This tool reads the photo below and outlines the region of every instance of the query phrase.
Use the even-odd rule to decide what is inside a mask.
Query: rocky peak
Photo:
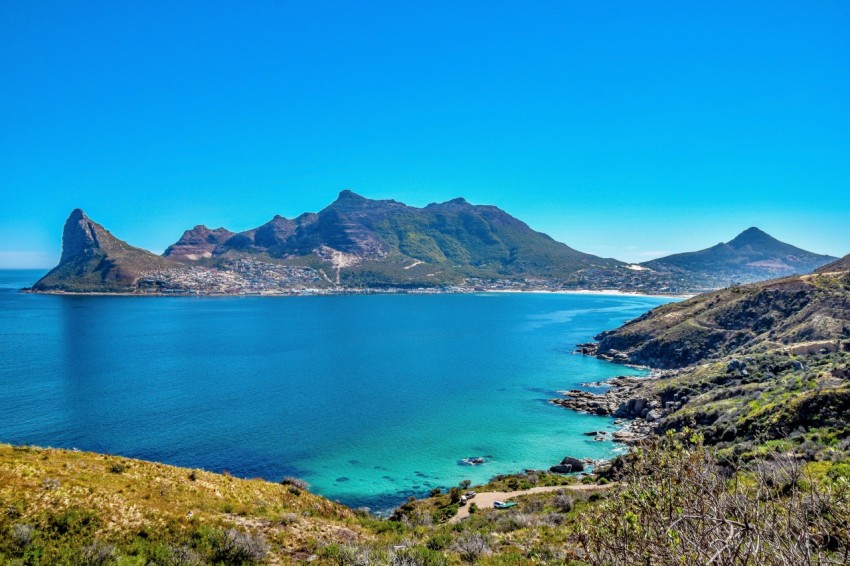
[[[351,191],[352,190],[345,189],[340,192],[335,202],[338,203],[359,203],[367,201],[368,199]]]
[[[99,248],[101,244],[99,237],[99,233],[106,233],[103,228],[89,219],[83,210],[78,208],[73,210],[66,221],[63,231],[63,242],[62,253],[60,263],[65,263],[75,257]]]
[[[215,248],[235,235],[233,232],[224,228],[211,229],[204,225],[198,225],[190,230],[186,230],[178,241],[167,249],[163,255],[167,257],[171,257],[175,259],[185,259],[194,260],[204,257],[208,257]]]

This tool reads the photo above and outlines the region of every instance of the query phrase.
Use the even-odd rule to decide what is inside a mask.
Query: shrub
[[[459,483],[459,487],[464,490],[468,490],[472,483],[470,479],[464,479]]]
[[[804,475],[800,460],[778,452],[763,460],[756,460],[743,467],[719,467],[715,455],[703,446],[702,437],[686,432],[654,440],[630,454],[623,480],[602,503],[588,510],[577,523],[579,527],[576,539],[583,549],[583,561],[592,565],[633,563],[638,564],[841,564],[850,553],[850,486],[845,481],[822,485]]]
[[[80,534],[96,526],[99,522],[97,515],[92,511],[70,508],[50,517],[50,524],[53,529],[61,535],[70,534]]]
[[[419,546],[411,546],[413,547],[397,548],[393,549],[390,553],[389,562],[392,566],[448,566],[448,559],[441,553],[430,549]]]
[[[188,478],[189,480],[194,482],[195,481],[198,479],[198,475],[196,470],[191,470],[189,474],[188,473]]]
[[[116,463],[111,464],[110,468],[110,472],[112,473],[119,474],[123,473],[125,471],[126,467],[123,463],[118,462]]]
[[[279,482],[283,485],[292,486],[305,491],[309,489],[309,484],[304,480],[299,478],[291,477],[285,477]]]
[[[451,535],[444,533],[439,533],[434,535],[427,541],[426,545],[428,549],[435,550],[443,550],[449,546],[453,540]]]
[[[17,524],[12,527],[11,536],[13,544],[20,549],[26,549],[32,542],[34,537],[35,531],[30,525],[24,524]]]
[[[573,509],[574,505],[574,500],[571,496],[564,494],[560,494],[555,497],[553,502],[555,507],[560,511],[564,513],[568,513]]]
[[[248,532],[243,532],[236,529],[229,529],[217,537],[215,548],[215,560],[230,564],[255,563],[263,560],[268,552],[268,546],[262,534],[255,535]]]
[[[456,550],[462,559],[468,562],[473,563],[477,561],[481,556],[489,552],[489,543],[488,539],[485,535],[478,533],[468,533],[459,538],[455,546]]]
[[[166,552],[166,555],[163,560],[165,566],[200,566],[204,564],[202,557],[194,550],[191,547],[185,546],[169,546]]]
[[[116,561],[116,550],[114,545],[102,543],[96,540],[95,542],[82,548],[80,553],[80,557],[83,563],[87,566],[104,566],[112,563]]]

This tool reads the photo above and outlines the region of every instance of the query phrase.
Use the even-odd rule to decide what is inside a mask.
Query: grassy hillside
[[[0,445],[0,501],[3,511],[0,517],[0,557],[4,563],[78,564],[101,555],[105,564],[121,558],[121,564],[186,564],[207,562],[238,563],[237,558],[273,558],[277,561],[309,557],[323,544],[345,540],[359,540],[369,536],[354,519],[354,512],[297,487],[179,468],[150,462],[84,452]]]
[[[598,336],[600,354],[608,356],[624,356],[631,362],[661,368],[683,367],[708,358],[748,351],[767,351],[773,349],[785,349],[797,352],[844,349],[850,342],[850,272],[840,271],[797,276],[755,284],[732,287],[657,308],[615,330],[604,332]]]

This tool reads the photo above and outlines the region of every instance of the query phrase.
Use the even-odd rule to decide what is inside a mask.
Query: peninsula
[[[461,198],[417,208],[392,200],[370,200],[345,189],[334,202],[318,213],[305,213],[292,220],[278,216],[257,228],[241,232],[199,225],[187,231],[160,256],[120,240],[77,208],[65,223],[60,263],[32,287],[33,292],[72,293],[177,294],[227,295],[252,294],[314,294],[372,292],[470,292],[486,290],[607,290],[651,294],[686,294],[795,273],[807,273],[838,258],[811,253],[781,242],[753,227],[726,244],[695,253],[674,255],[638,265],[580,252],[539,232],[495,206],[474,205]]]

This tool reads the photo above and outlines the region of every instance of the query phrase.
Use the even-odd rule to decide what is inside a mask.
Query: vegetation
[[[680,369],[629,390],[657,407],[660,416],[645,424],[659,434],[640,441],[633,451],[579,481],[609,487],[592,493],[559,489],[578,479],[539,471],[496,477],[475,491],[517,491],[539,486],[554,486],[552,491],[522,494],[509,510],[490,509],[462,500],[470,482],[405,503],[387,520],[350,510],[309,493],[307,484],[296,478],[270,483],[116,457],[62,450],[0,446],[0,561],[15,564],[191,564],[311,563],[340,565],[559,564],[740,564],[813,565],[850,563],[850,276],[838,261],[814,274],[727,289],[659,308],[613,332],[602,333],[599,350],[603,355]],[[427,240],[416,239],[404,245],[420,254],[435,250]],[[470,517],[452,521],[463,504],[469,505]],[[476,225],[480,237],[488,237],[483,227]],[[359,204],[347,202],[347,214]]]
[[[850,272],[825,271],[812,274],[729,288],[704,294],[679,303],[672,303],[655,309],[617,329],[599,334],[599,354],[606,356],[623,356],[631,362],[658,368],[679,368],[726,356],[777,351],[804,354],[850,349]]]

